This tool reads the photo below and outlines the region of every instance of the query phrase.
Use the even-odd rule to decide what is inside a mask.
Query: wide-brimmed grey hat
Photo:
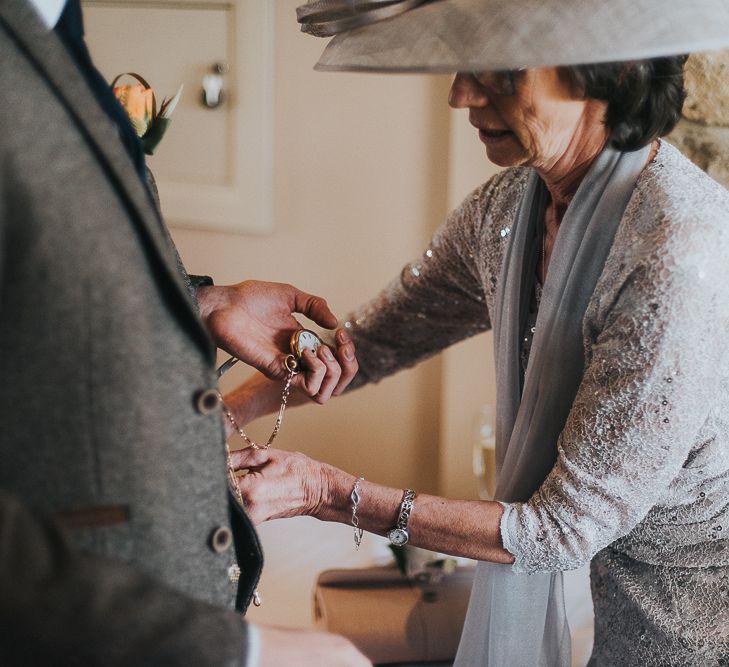
[[[729,46],[729,0],[314,0],[296,10],[303,31],[320,36],[333,36],[316,66],[320,70],[414,72],[443,72],[508,69],[632,60],[709,50]]]

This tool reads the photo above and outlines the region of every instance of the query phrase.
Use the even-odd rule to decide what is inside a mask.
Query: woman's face
[[[499,94],[480,83],[472,73],[460,73],[455,76],[449,95],[449,105],[454,108],[468,108],[470,123],[479,130],[479,137],[486,147],[488,158],[501,167],[526,165],[547,171],[567,155],[574,152],[576,144],[597,131],[607,133],[601,121],[605,114],[594,114],[596,100],[586,100],[576,95],[561,77],[556,67],[515,72],[515,90],[513,95]]]

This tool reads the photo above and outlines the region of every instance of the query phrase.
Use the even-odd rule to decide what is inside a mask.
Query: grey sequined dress
[[[604,667],[729,666],[729,340],[729,193],[705,175],[665,141],[640,176],[583,321],[585,374],[558,443],[558,461],[544,482],[528,502],[507,504],[500,526],[505,548],[515,556],[514,570],[521,573],[572,569],[591,561],[591,581],[595,611],[595,644],[590,665]],[[405,267],[399,277],[349,319],[361,366],[361,382],[376,381],[491,326],[504,249],[510,240],[510,227],[526,182],[527,168],[505,169],[473,193],[450,216],[421,257]]]

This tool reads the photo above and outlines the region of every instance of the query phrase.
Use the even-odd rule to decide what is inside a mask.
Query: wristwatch
[[[414,506],[414,500],[416,492],[407,488],[404,492],[396,526],[389,531],[387,536],[391,544],[395,546],[403,546],[409,541],[409,535],[407,529],[409,518]]]
[[[213,286],[214,282],[212,277],[204,275],[189,275],[190,282],[193,288],[197,289],[197,288],[205,286]]]

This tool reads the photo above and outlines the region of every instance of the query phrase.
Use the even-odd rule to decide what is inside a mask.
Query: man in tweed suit
[[[215,396],[214,341],[270,375],[280,374],[281,340],[295,324],[291,312],[300,311],[329,327],[336,321],[323,302],[289,286],[249,282],[231,288],[201,287],[196,291],[184,271],[158,213],[138,148],[88,58],[83,42],[78,0],[18,0],[2,0],[0,12],[0,272],[0,665],[348,665],[369,664],[346,641],[324,634],[249,627],[227,604],[246,610],[260,571],[261,553],[252,525],[227,492],[222,420]],[[311,357],[299,383],[320,401],[354,372],[322,357]],[[233,584],[237,566],[241,568],[240,585]]]

